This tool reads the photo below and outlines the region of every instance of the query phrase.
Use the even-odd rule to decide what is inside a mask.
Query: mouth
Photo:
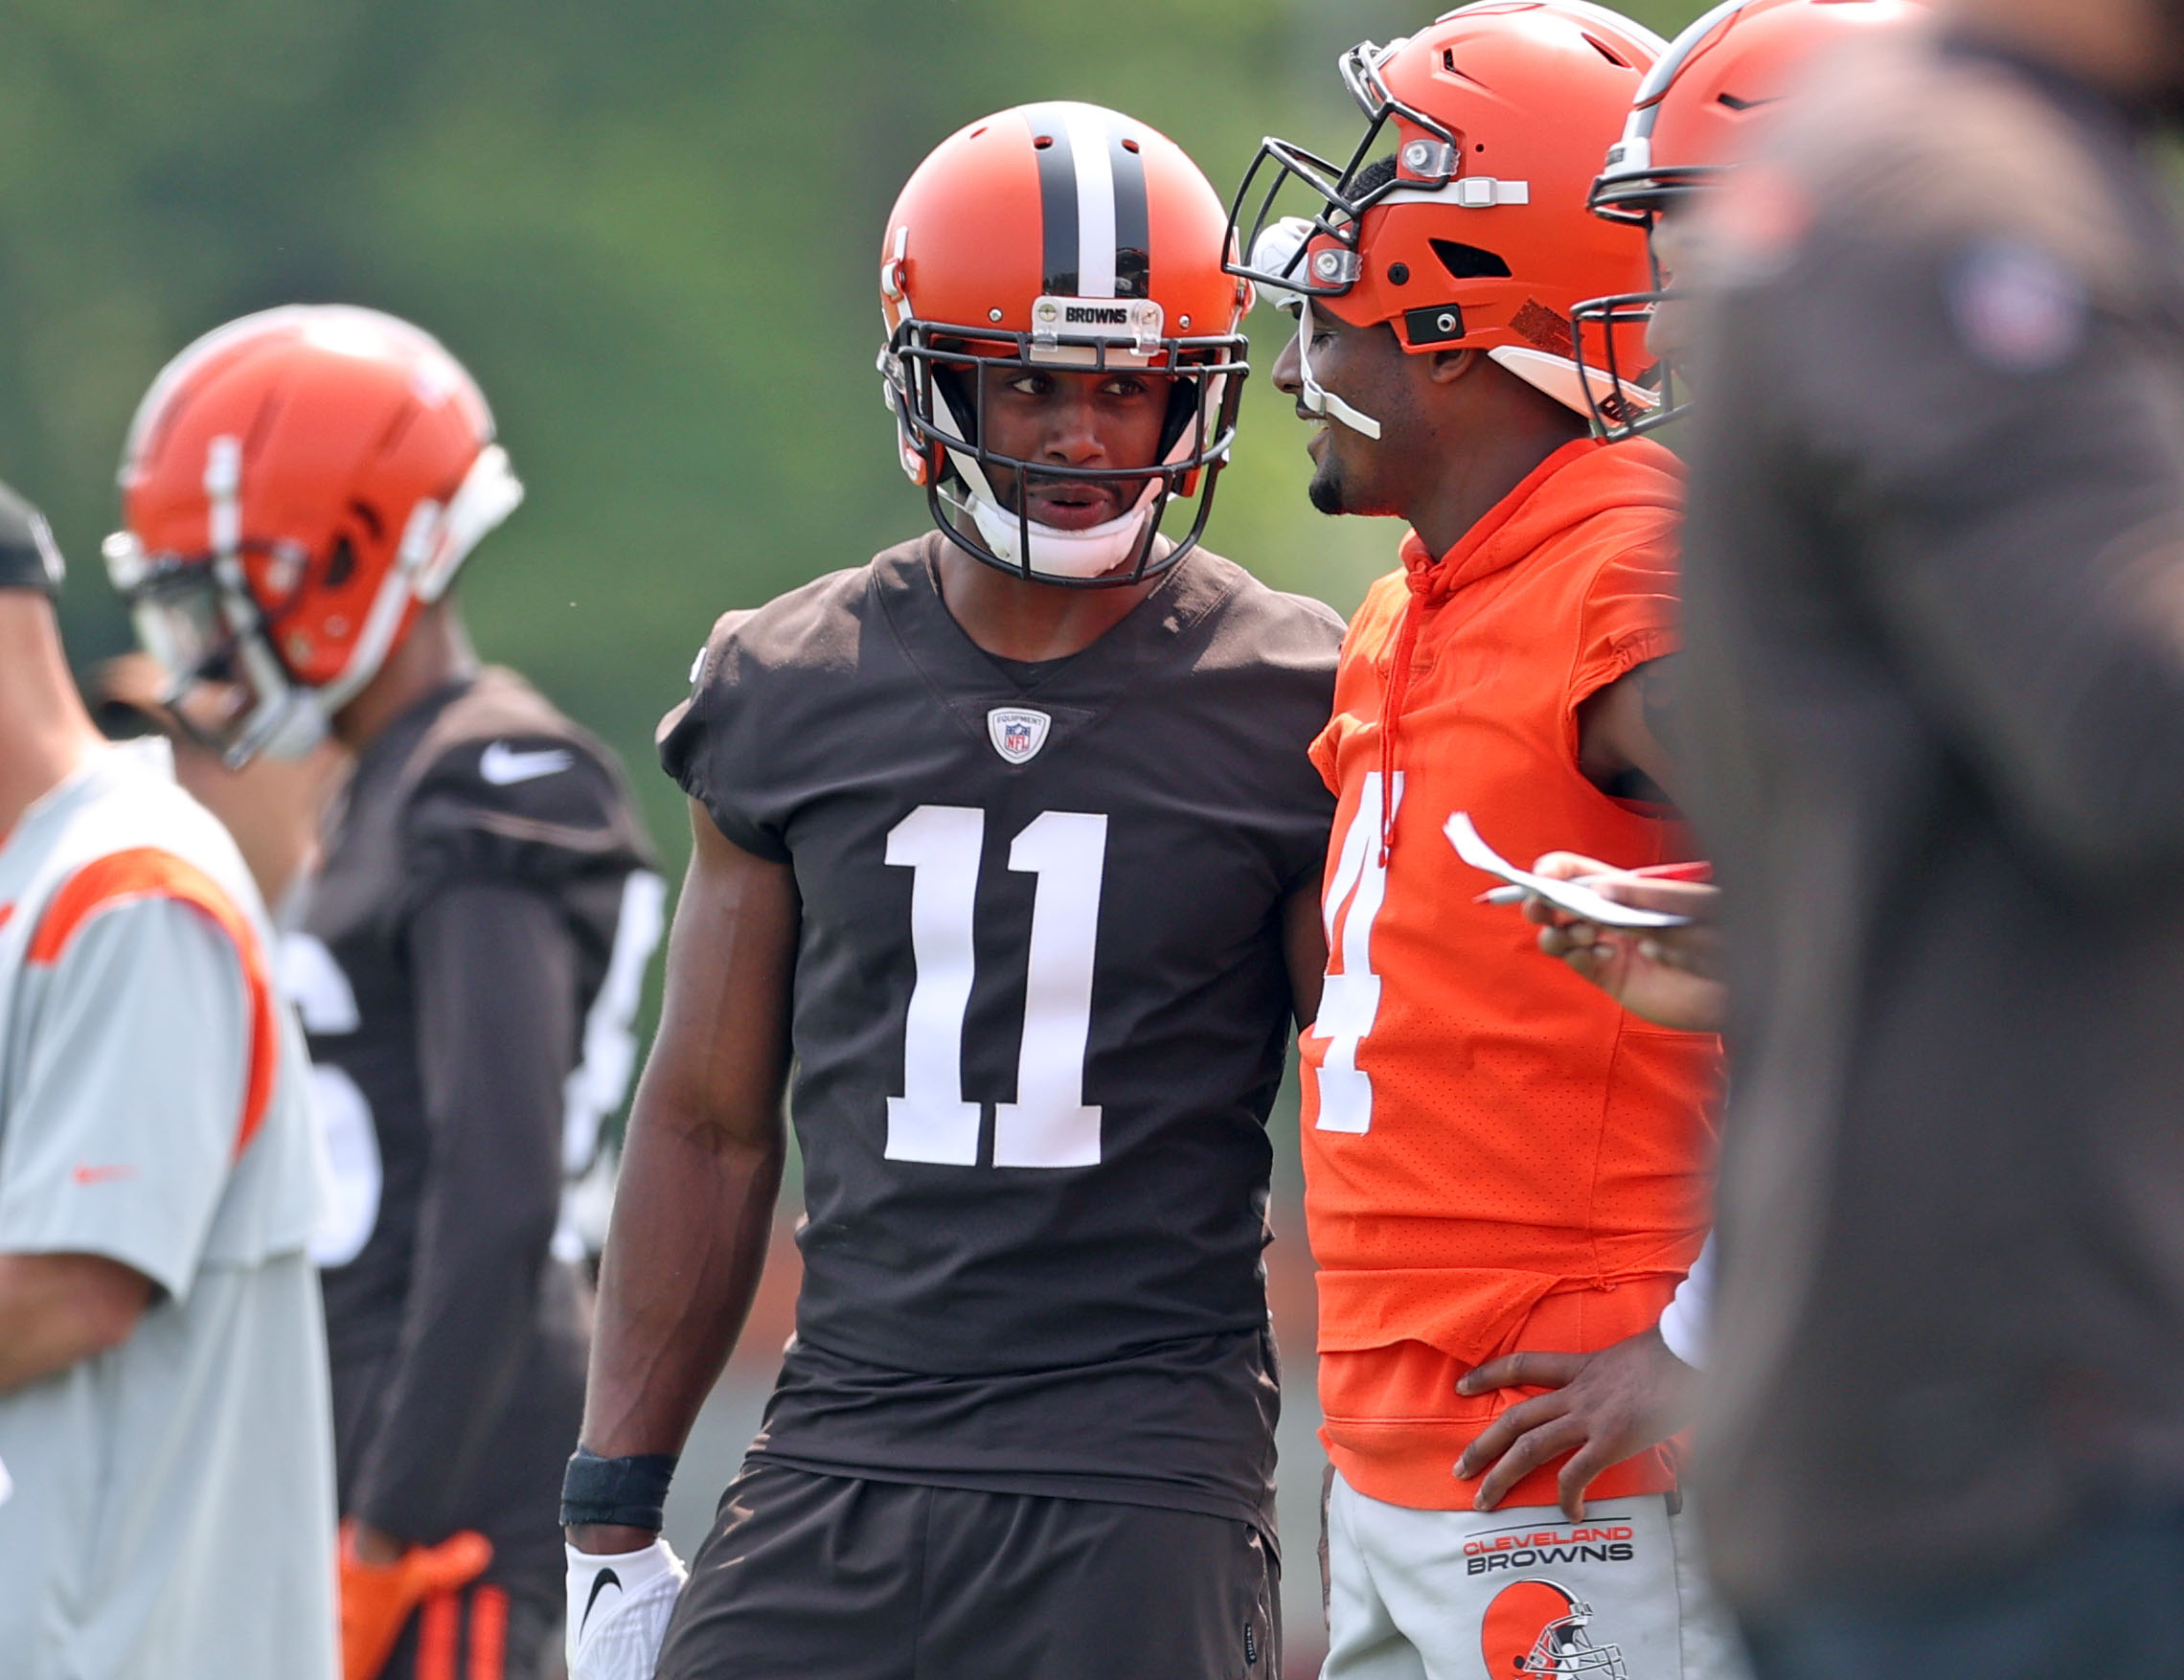
[[[1119,518],[1124,511],[1121,493],[1111,487],[1086,483],[1066,483],[1034,487],[1030,494],[1028,511],[1032,519],[1050,528],[1066,531],[1082,531]]]
[[[1317,465],[1322,459],[1330,445],[1330,424],[1324,417],[1312,416],[1300,416],[1312,421],[1314,429],[1306,441],[1305,447],[1308,456]]]

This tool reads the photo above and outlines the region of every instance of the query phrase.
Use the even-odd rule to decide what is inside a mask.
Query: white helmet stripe
[[[1087,298],[1116,297],[1116,202],[1105,113],[1086,104],[1069,103],[1062,106],[1076,175],[1079,295]]]

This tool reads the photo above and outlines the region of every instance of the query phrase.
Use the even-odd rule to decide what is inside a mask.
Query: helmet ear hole
[[[1434,237],[1428,242],[1436,256],[1452,278],[1460,280],[1501,278],[1512,278],[1512,271],[1506,260],[1494,252],[1477,246]]]
[[[329,558],[323,581],[325,587],[336,590],[351,581],[358,563],[354,546],[346,533],[337,538]]]

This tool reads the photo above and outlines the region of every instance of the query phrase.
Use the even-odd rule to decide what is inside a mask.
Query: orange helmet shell
[[[1584,408],[1569,312],[1580,300],[1642,284],[1647,273],[1644,241],[1584,214],[1585,191],[1664,42],[1640,25],[1588,0],[1479,0],[1384,48],[1365,41],[1342,58],[1342,71],[1369,124],[1348,162],[1338,168],[1283,141],[1267,140],[1239,193],[1231,216],[1241,236],[1255,196],[1241,272],[1270,290],[1299,292],[1353,327],[1386,323],[1408,352],[1479,348],[1572,407]],[[1300,245],[1271,219],[1285,177],[1299,180],[1322,200]],[[1255,182],[1269,160],[1280,172],[1262,195]],[[1634,334],[1623,360],[1642,367],[1642,341]]]
[[[1016,106],[967,125],[938,146],[909,177],[889,216],[881,253],[881,306],[889,331],[911,316],[966,332],[1034,333],[1034,304],[1042,296],[1158,302],[1166,334],[1218,337],[1235,331],[1250,294],[1220,265],[1226,219],[1222,205],[1193,161],[1165,134],[1119,113],[1068,101]]]
[[[483,396],[463,367],[427,332],[377,311],[343,306],[289,306],[234,321],[190,345],[156,378],[132,420],[121,471],[125,527],[104,544],[109,576],[129,603],[143,642],[166,669],[174,699],[204,684],[219,690],[221,723],[206,739],[238,764],[259,751],[305,751],[378,670],[473,549],[522,499]]]
[[[1231,446],[1246,346],[1237,330],[1252,291],[1226,269],[1227,218],[1218,198],[1192,160],[1161,132],[1116,110],[1068,101],[1014,106],[969,125],[941,143],[910,175],[888,218],[880,251],[879,292],[887,341],[879,364],[904,471],[924,489],[937,529],[972,556],[1030,580],[1102,587],[1137,581],[1178,561],[1201,538],[1217,478]],[[997,456],[978,434],[984,368],[1037,364],[1084,370],[1123,367],[1165,375],[1171,402],[1158,461],[1129,467],[1066,468]],[[1128,491],[1130,524],[1080,539],[1035,529],[1024,510],[1002,511],[994,474],[1105,479]],[[1156,557],[1160,521],[1173,498],[1198,496],[1191,533]]]
[[[1815,61],[1883,31],[1904,28],[1931,15],[1919,0],[1726,0],[1679,34],[1648,76],[1588,200],[1599,215],[1613,219],[1646,221],[1673,196],[1695,189],[1746,156],[1772,105],[1793,94]]]
[[[1390,94],[1445,125],[1461,146],[1460,171],[1449,185],[1414,199],[1403,186],[1366,212],[1356,246],[1361,264],[1357,284],[1326,306],[1353,326],[1388,322],[1408,350],[1439,349],[1455,337],[1469,347],[1513,346],[1570,354],[1566,313],[1575,302],[1644,278],[1643,244],[1624,237],[1603,237],[1581,209],[1603,138],[1614,132],[1660,44],[1649,33],[1603,11],[1544,0],[1490,0],[1454,11],[1393,50],[1377,68]],[[1456,276],[1436,250],[1436,241],[1487,253],[1508,266],[1507,277]],[[1410,146],[1433,139],[1399,114],[1394,125],[1399,183]],[[1458,332],[1442,330],[1429,307],[1446,302],[1459,306]]]
[[[148,563],[210,562],[222,549],[235,552],[247,589],[293,682],[311,689],[339,683],[363,650],[389,579],[404,562],[403,546],[421,503],[445,511],[493,440],[493,420],[482,393],[462,366],[429,333],[378,311],[340,306],[295,306],[240,319],[192,344],[159,375],[133,420],[120,475],[125,525]],[[239,447],[233,534],[215,532],[216,495],[208,481],[222,439]],[[429,595],[410,590],[373,662],[400,641]]]

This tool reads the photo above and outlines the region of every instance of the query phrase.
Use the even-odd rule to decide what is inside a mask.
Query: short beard
[[[1308,487],[1308,497],[1313,507],[1324,515],[1338,516],[1348,512],[1340,468],[1332,448],[1331,440],[1327,454],[1317,465]]]

